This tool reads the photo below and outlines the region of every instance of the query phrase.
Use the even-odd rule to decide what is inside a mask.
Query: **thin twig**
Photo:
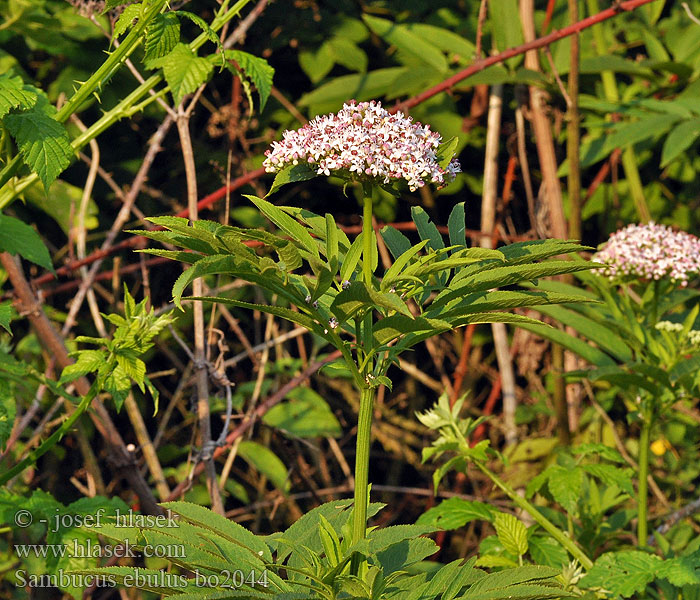
[[[598,13],[569,26],[500,53],[475,62],[467,68],[446,79],[442,82],[417,95],[402,102],[398,102],[391,111],[401,110],[406,111],[434,96],[450,89],[467,78],[491,66],[523,53],[550,45],[559,40],[586,29],[627,11],[631,11],[641,6],[657,0],[628,0],[617,3],[612,7]]]
[[[225,445],[214,450],[213,456],[214,460],[221,455],[240,437],[247,431],[273,406],[282,401],[291,390],[299,386],[307,379],[325,365],[337,359],[342,355],[340,351],[336,350],[322,359],[311,364],[299,375],[295,377],[273,394],[257,405],[254,412],[248,417],[243,419],[239,425],[227,436]],[[189,488],[191,481],[185,480],[175,488],[168,499],[170,501],[177,499]],[[204,470],[204,463],[199,463],[194,470],[194,478]]]
[[[209,396],[209,380],[206,357],[205,327],[203,305],[201,301],[194,301],[193,305],[194,329],[194,362],[197,397],[197,411],[199,426],[200,447],[202,452],[201,460],[206,470],[207,486],[214,511],[223,514],[223,504],[220,491],[216,481],[216,470],[211,452],[212,448]],[[182,155],[185,168],[189,216],[192,220],[196,220],[198,216],[197,199],[197,175],[189,127],[189,117],[181,102],[176,121],[176,125],[180,139]],[[192,282],[193,295],[197,297],[203,296],[203,283],[200,277]]]

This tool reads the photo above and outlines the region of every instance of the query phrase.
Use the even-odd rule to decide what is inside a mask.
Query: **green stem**
[[[539,512],[534,505],[521,496],[484,465],[479,462],[475,461],[476,466],[520,508],[525,511],[546,531],[567,550],[570,554],[576,558],[585,569],[590,569],[593,565],[592,561],[574,541]]]
[[[656,326],[658,319],[658,302],[660,290],[659,280],[654,279],[653,284],[653,295],[652,299],[651,326],[651,330]]]
[[[638,492],[638,521],[637,534],[639,547],[646,547],[648,534],[648,486],[649,454],[650,438],[652,422],[650,415],[646,414],[643,418],[643,422],[639,442],[639,469]]]
[[[0,486],[5,484],[11,479],[20,473],[26,468],[35,463],[38,459],[55,445],[70,429],[80,416],[86,411],[97,394],[100,388],[96,379],[86,395],[74,411],[52,435],[48,438],[38,447],[29,453],[25,458],[12,468],[0,475]]]
[[[361,391],[356,446],[355,477],[353,520],[353,545],[363,540],[366,535],[366,529],[368,505],[369,469],[369,463],[373,406],[376,388],[370,387],[364,387]],[[356,575],[359,565],[353,560],[353,570]]]
[[[105,61],[89,78],[63,106],[55,115],[55,119],[60,122],[64,122],[97,90],[103,86],[136,48],[140,42],[143,34],[153,18],[162,11],[163,7],[167,4],[167,0],[159,0],[146,10],[144,14],[138,19],[137,24],[130,32],[123,41],[108,57]]]

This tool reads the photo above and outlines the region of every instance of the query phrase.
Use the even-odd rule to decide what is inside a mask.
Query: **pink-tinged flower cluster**
[[[263,163],[267,172],[277,172],[289,165],[296,165],[304,162],[316,169],[317,174],[329,175],[333,172],[348,173],[363,178],[380,178],[386,184],[393,180],[405,179],[411,191],[431,182],[443,186],[450,182],[461,170],[459,162],[454,158],[444,170],[438,163],[436,152],[441,141],[441,134],[431,131],[429,125],[424,126],[399,112],[393,115],[384,109],[379,102],[360,102],[350,101],[336,114],[318,116],[299,130],[284,132],[282,141],[274,142]]]
[[[593,256],[593,260],[608,265],[603,272],[612,280],[633,277],[649,280],[657,280],[667,277],[685,287],[690,277],[700,273],[700,239],[683,231],[674,232],[670,227],[652,223],[641,225],[630,225],[612,234],[603,249]]]

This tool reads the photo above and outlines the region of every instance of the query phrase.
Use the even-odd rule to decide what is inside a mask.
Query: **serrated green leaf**
[[[545,471],[549,474],[547,484],[552,497],[568,512],[573,515],[578,514],[578,502],[582,495],[582,474],[579,468],[570,469],[557,465],[552,465]]]
[[[495,516],[493,522],[498,537],[505,550],[517,556],[522,556],[528,551],[527,530],[525,525],[512,514],[498,512]]]
[[[246,197],[252,202],[276,225],[291,237],[293,241],[299,244],[306,250],[315,256],[319,258],[319,253],[317,245],[306,228],[279,208],[265,200],[254,196],[247,195]]]
[[[632,497],[635,493],[632,484],[632,471],[607,464],[588,464],[579,466],[583,471],[595,477],[607,485],[615,485]]]
[[[118,364],[121,368],[126,376],[133,380],[143,391],[144,387],[144,380],[146,372],[145,362],[135,357],[121,354],[117,354],[116,359]]]
[[[146,33],[144,63],[150,67],[153,61],[165,56],[171,52],[180,41],[180,23],[176,15],[172,12],[168,12],[157,15],[149,24]],[[126,8],[125,12],[133,7],[136,5],[132,5]]]
[[[354,281],[335,297],[331,305],[331,310],[341,323],[351,318],[361,310],[372,310],[376,308],[381,308],[399,313],[411,318],[412,314],[406,305],[397,294],[379,292],[367,287],[363,281]]]
[[[195,91],[201,85],[207,81],[213,70],[213,66],[209,60],[199,57],[185,44],[177,43],[171,51],[165,56],[152,60],[148,65],[153,68],[162,68],[164,76],[169,86],[175,104],[178,105],[185,96]]]
[[[176,513],[188,522],[200,526],[248,549],[268,561],[272,560],[268,546],[257,536],[237,523],[222,516],[202,506],[187,502],[177,501],[175,502],[166,502],[162,506]]]
[[[256,87],[260,101],[259,113],[263,111],[272,89],[274,70],[265,59],[253,55],[239,50],[226,50],[224,55],[227,60],[234,60],[245,75]]]
[[[191,12],[182,10],[172,11],[172,12],[179,17],[185,18],[189,20],[193,23],[204,33],[208,40],[215,44],[222,55],[225,52],[221,41],[212,27],[201,17]]]
[[[677,587],[696,585],[700,584],[700,551],[696,551],[686,556],[681,556],[665,560],[659,567],[657,573],[657,577],[666,579],[673,585]]]
[[[69,136],[64,126],[46,113],[44,109],[37,106],[19,113],[7,115],[3,122],[15,140],[24,163],[39,176],[47,192],[50,185],[63,170],[68,167],[74,155]]]
[[[556,568],[560,568],[569,563],[568,553],[559,543],[549,536],[540,536],[536,535],[529,538],[529,551],[532,558],[536,563]]]
[[[113,31],[113,38],[116,39],[122,35],[130,28],[133,23],[133,21],[141,16],[142,7],[139,3],[126,6],[115,23]],[[156,18],[163,15],[158,15]]]
[[[104,352],[99,350],[83,350],[78,353],[77,361],[65,367],[62,372],[60,380],[62,383],[69,382],[88,374],[96,371],[105,363],[106,357]]]
[[[579,584],[583,589],[602,588],[614,595],[629,598],[636,594],[642,594],[648,584],[656,578],[656,571],[661,566],[662,560],[658,556],[639,551],[622,551],[618,552],[608,552],[600,556]]]
[[[53,272],[54,271],[50,256],[47,248],[40,237],[33,228],[16,218],[0,214],[0,250],[7,252],[13,255],[19,255],[28,260]]]
[[[32,108],[37,103],[37,94],[33,92],[30,88],[25,87],[24,83],[20,77],[14,76],[8,74],[0,75],[0,119],[4,117],[11,109],[20,108],[24,110]]]
[[[281,491],[286,494],[289,492],[290,486],[287,469],[284,464],[270,449],[255,442],[246,440],[240,443],[238,450],[239,455],[258,471],[263,474]]]
[[[400,256],[409,251],[412,247],[410,240],[402,233],[393,227],[391,226],[384,226],[381,231],[382,238],[396,261]]]
[[[444,249],[445,245],[442,236],[436,226],[430,219],[427,213],[420,206],[416,206],[411,209],[412,218],[416,226],[418,233],[422,240],[428,240],[428,246],[436,251]]]

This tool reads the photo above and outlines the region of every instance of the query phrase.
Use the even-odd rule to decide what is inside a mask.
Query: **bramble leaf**
[[[263,110],[271,92],[274,73],[274,68],[264,59],[239,50],[227,50],[224,54],[225,59],[235,61],[238,66],[249,80],[254,84],[257,90],[260,101],[259,113]],[[250,98],[249,99],[252,107],[252,102]]]
[[[10,110],[15,108],[28,109],[33,107],[37,101],[37,95],[30,89],[26,88],[20,77],[4,74],[0,76],[0,118],[3,118]]]
[[[4,123],[16,142],[23,160],[28,167],[40,177],[47,192],[50,185],[63,170],[68,167],[73,157],[73,151],[68,133],[64,126],[38,107],[18,113],[5,116]]]
[[[142,8],[140,4],[131,4],[125,8],[114,25],[113,34],[113,38],[115,39],[123,35],[132,24],[134,20],[140,17]],[[146,43],[148,43],[148,38]]]
[[[176,15],[171,12],[157,15],[149,24],[147,29],[144,50],[145,50],[144,63],[150,67],[152,61],[165,56],[171,52],[179,42],[180,38],[180,23]],[[129,9],[135,6],[131,5],[125,11]]]
[[[479,520],[492,521],[494,517],[494,512],[488,504],[476,501],[469,501],[458,497],[454,497],[442,501],[439,505],[429,509],[418,518],[416,524],[428,524],[440,529],[446,530],[457,529],[474,520]]]
[[[642,594],[648,584],[656,578],[656,572],[663,560],[658,556],[639,551],[621,551],[619,552],[609,552],[602,555],[597,559],[592,567],[581,581],[581,586],[587,588],[603,588],[612,594],[628,598],[636,594]]]
[[[165,78],[170,88],[175,104],[178,105],[185,96],[195,91],[199,86],[207,81],[213,70],[213,66],[209,60],[199,57],[185,44],[177,43],[170,53],[165,56],[151,61],[150,66],[154,68],[162,67]]]

